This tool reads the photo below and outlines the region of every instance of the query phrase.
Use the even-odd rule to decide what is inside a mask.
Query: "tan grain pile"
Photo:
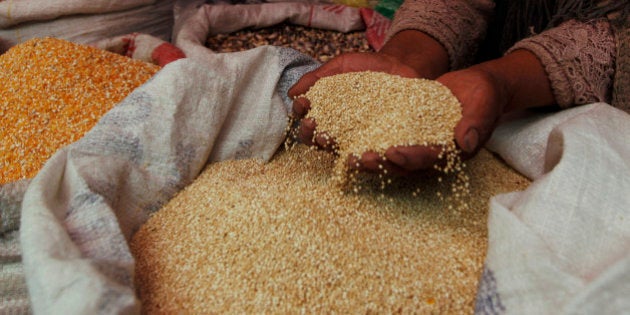
[[[310,101],[311,108],[306,117],[314,119],[317,123],[316,135],[320,130],[335,140],[335,150],[339,157],[336,168],[340,183],[344,184],[348,180],[353,181],[352,174],[347,174],[347,160],[350,155],[360,157],[363,152],[372,151],[383,155],[388,147],[399,145],[436,145],[444,148],[443,157],[447,163],[437,169],[447,174],[455,173],[458,180],[453,187],[463,198],[467,193],[468,185],[454,140],[454,128],[462,116],[460,103],[447,87],[436,81],[416,78],[407,78],[380,72],[364,71],[339,74],[319,79],[304,96]],[[465,206],[465,202],[461,199],[458,206]]]
[[[228,34],[218,34],[209,37],[206,42],[206,46],[212,50],[218,52],[235,52],[250,49],[261,46],[270,45],[284,47],[289,47],[306,54],[320,61],[324,62],[342,53],[362,51],[364,52],[373,51],[368,42],[364,32],[353,32],[343,33],[335,31],[307,27],[285,23],[265,28],[255,29],[246,29]]]
[[[94,125],[103,114],[159,70],[158,66],[134,60],[120,55],[54,38],[32,39],[12,48],[0,56],[0,129],[0,184],[34,176],[48,158],[60,148],[77,140]]]
[[[450,208],[436,193],[450,194],[450,183],[429,181],[395,179],[383,192],[377,187],[354,194],[342,194],[332,185],[334,156],[299,145],[288,151],[281,152],[269,164],[263,164],[253,160],[228,161],[212,164],[196,180],[149,220],[132,239],[131,249],[137,259],[136,282],[145,313],[156,314],[188,313],[193,314],[318,313],[378,313],[461,314],[472,313],[477,285],[485,256],[487,237],[487,202],[491,195],[524,188],[529,182],[484,150],[469,163],[472,199],[469,208],[462,211]],[[419,188],[427,193],[413,197],[411,193]]]

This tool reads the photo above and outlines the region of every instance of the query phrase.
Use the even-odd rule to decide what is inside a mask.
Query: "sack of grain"
[[[179,43],[189,41],[194,41],[198,44],[204,43],[208,37],[217,34],[229,33],[247,28],[262,28],[286,22],[311,27],[346,32],[365,29],[364,24],[359,13],[359,9],[342,5],[318,4],[299,2],[277,2],[271,3],[244,5],[201,5],[177,4],[175,14],[178,18],[174,27],[174,43],[181,47]]]
[[[78,0],[50,0],[46,1],[36,0],[27,0],[25,1],[3,1],[0,5],[0,27],[4,28],[26,22],[50,20],[69,15],[103,13],[132,9],[137,7],[154,3],[156,0],[132,0],[134,1],[122,0],[115,1],[107,0],[88,1]]]
[[[449,184],[428,178],[424,181],[394,180],[386,190],[374,185],[359,193],[342,193],[335,184],[334,155],[300,145],[276,155],[269,163],[253,160],[225,161],[212,164],[190,185],[153,216],[134,236],[130,245],[136,261],[136,285],[145,311],[150,314],[197,313],[239,314],[284,313],[372,313],[471,314],[474,307],[475,294],[485,255],[487,232],[487,200],[495,194],[524,188],[529,182],[484,150],[470,164],[472,197],[468,209],[457,209],[436,193],[452,196]]]
[[[172,32],[173,22],[173,0],[141,0],[127,1],[123,0],[111,1],[100,0],[98,1],[80,0],[65,1],[27,0],[25,1],[0,1],[0,52],[5,51],[10,47],[33,38],[42,37],[54,37],[84,44],[102,39],[136,32],[148,34],[164,40],[169,40]]]
[[[31,179],[57,150],[77,140],[94,125],[101,116],[159,70],[158,66],[127,58],[119,55],[53,38],[31,40],[15,46],[0,57],[0,113],[0,189],[0,286],[5,287],[0,293],[0,311],[21,313],[29,307],[24,284],[17,236],[20,223],[20,209],[23,196]]]
[[[389,145],[427,143],[445,146],[447,154],[453,149],[453,130],[462,113],[459,103],[449,90],[435,81],[406,78],[375,72],[357,72],[327,77],[317,82],[305,95],[311,102],[311,114],[337,141],[339,155],[312,150],[300,145],[279,153],[268,165],[255,160],[225,161],[208,166],[203,174],[152,217],[133,237],[131,248],[136,260],[136,284],[146,312],[153,313],[345,313],[469,313],[473,310],[475,293],[485,252],[487,202],[491,195],[523,188],[529,183],[484,151],[471,164],[473,198],[461,208],[458,203],[462,192],[468,193],[469,182],[461,183],[455,175],[442,182],[439,177],[407,181],[378,175],[375,182],[362,182],[362,189],[345,191],[336,184],[338,175],[335,158],[343,164],[348,152],[381,151]],[[445,167],[443,171],[461,170],[459,163]]]
[[[268,160],[284,139],[288,113],[291,103],[285,93],[301,75],[318,65],[313,60],[293,50],[267,46],[235,54],[215,54],[201,46],[196,48],[197,57],[205,50],[204,58],[185,58],[168,64],[147,83],[135,91],[102,118],[96,126],[81,139],[56,153],[32,181],[23,201],[21,236],[24,266],[34,312],[58,313],[138,312],[139,305],[132,282],[134,263],[127,244],[131,236],[148,217],[178,191],[192,181],[207,162],[236,158],[257,157]]]

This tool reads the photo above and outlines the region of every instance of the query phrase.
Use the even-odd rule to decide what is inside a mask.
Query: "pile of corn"
[[[135,60],[109,52],[52,38],[30,40],[15,46],[0,56],[0,129],[0,184],[34,176],[48,159],[60,148],[77,140],[95,124],[101,116],[136,88],[145,82],[159,70],[158,66]]]
[[[133,237],[130,248],[136,259],[136,283],[145,313],[424,313],[462,314],[472,312],[477,286],[486,252],[488,199],[495,194],[524,188],[529,182],[502,164],[485,150],[464,171],[455,158],[444,169],[457,169],[460,176],[444,176],[444,180],[430,177],[419,179],[387,178],[388,185],[367,185],[356,191],[339,190],[335,155],[296,145],[280,152],[268,165],[252,160],[226,161],[209,165],[199,178],[153,216]],[[446,88],[429,81],[399,82],[398,78],[372,73],[336,77],[334,82],[324,82],[307,95],[313,104],[312,115],[323,129],[334,131],[342,150],[358,152],[401,144],[441,144],[454,155],[453,127],[461,115],[459,104]],[[452,203],[462,191],[471,189],[467,207],[453,207]],[[381,102],[368,104],[348,90],[356,85],[369,100]],[[361,126],[346,134],[337,131],[349,126]],[[331,114],[337,106],[342,107],[341,113]],[[422,120],[422,127],[415,126],[414,119]],[[369,122],[370,116],[385,116]],[[461,178],[469,179],[462,188]],[[379,89],[384,85],[392,89]]]
[[[450,207],[437,193],[450,194],[450,184],[429,179],[417,181],[395,179],[385,190],[375,187],[360,192],[343,194],[332,184],[334,156],[299,145],[290,150],[281,152],[268,165],[252,160],[227,161],[209,165],[199,178],[153,216],[132,238],[131,248],[136,260],[136,283],[144,313],[155,314],[191,313],[244,314],[277,313],[285,314],[304,313],[376,313],[459,314],[472,313],[476,291],[486,252],[488,199],[494,194],[523,189],[529,182],[484,150],[466,168],[471,178],[472,196],[469,208],[462,211]],[[414,197],[411,193],[419,189],[426,192]]]

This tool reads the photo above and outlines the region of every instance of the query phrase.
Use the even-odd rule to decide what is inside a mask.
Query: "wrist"
[[[534,54],[526,50],[516,50],[500,58],[482,63],[470,68],[486,72],[492,79],[495,84],[498,93],[500,93],[505,101],[503,108],[504,113],[516,110],[537,107],[552,105],[555,101],[549,80],[543,66]]]
[[[445,48],[436,40],[425,33],[415,30],[404,30],[392,36],[379,51],[378,53],[387,55],[414,69],[421,77],[429,79],[434,79],[445,73],[449,70],[449,57]]]

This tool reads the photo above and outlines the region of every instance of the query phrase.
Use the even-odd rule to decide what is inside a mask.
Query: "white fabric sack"
[[[189,36],[192,31],[192,36],[183,40],[190,40],[194,37],[203,44],[208,36],[234,32],[248,27],[261,28],[272,26],[283,22],[310,27],[346,32],[360,30],[365,28],[358,8],[341,5],[319,4],[300,2],[278,2],[274,3],[236,5],[214,4],[181,6],[175,14],[185,16],[185,26],[177,23],[174,28],[174,41],[176,45],[180,40],[176,36]],[[189,31],[181,31],[184,26]]]
[[[16,25],[0,26],[0,52],[6,51],[10,47],[33,38],[44,37],[55,37],[78,43],[88,43],[112,37],[136,32],[148,34],[164,40],[170,40],[173,24],[173,0],[158,0],[142,1],[129,1],[129,5],[122,5],[129,7],[124,10],[111,11],[111,9],[95,6],[90,14],[82,14],[64,15],[58,18],[44,19],[25,22]],[[23,2],[30,3],[31,1],[0,1],[0,5],[5,5],[4,9],[8,10],[7,6]],[[94,1],[81,0],[71,2],[79,8],[81,5],[91,7],[90,3]],[[116,1],[112,3],[123,4],[127,1]],[[53,2],[57,5],[61,2],[66,2],[61,0]],[[46,1],[34,1],[38,2],[47,3]],[[42,8],[48,8],[44,4]]]
[[[0,1],[0,28],[2,28],[26,22],[46,20],[51,20],[62,16],[78,14],[84,14],[103,13],[126,10],[140,6],[154,3],[157,0],[93,0],[89,1],[81,0],[15,0],[11,1]]]
[[[479,288],[476,310],[477,314],[629,314],[630,303],[630,115],[606,104],[599,103],[575,108],[551,115],[546,115],[509,122],[498,128],[489,144],[490,148],[500,154],[511,165],[535,180],[525,191],[496,196],[491,202],[489,222],[489,245],[485,269]]]

